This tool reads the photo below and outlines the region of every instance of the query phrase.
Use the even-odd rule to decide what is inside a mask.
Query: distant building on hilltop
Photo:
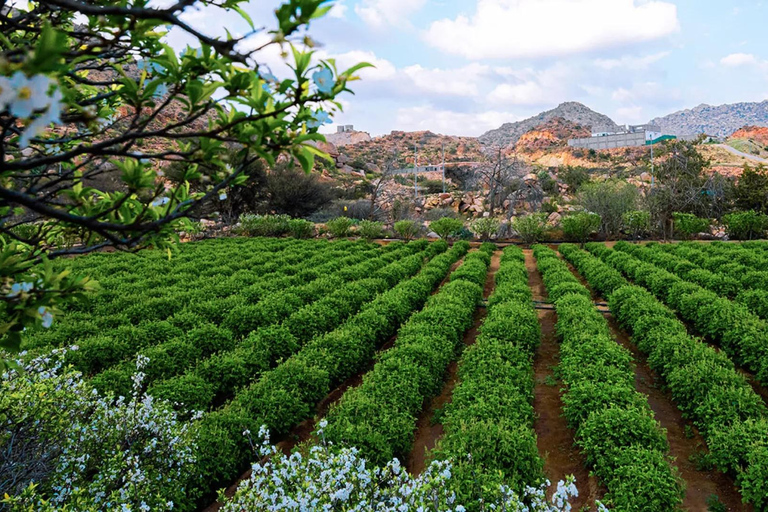
[[[337,133],[343,133],[354,132],[354,125],[341,125],[337,127]]]
[[[675,138],[673,135],[665,135],[658,126],[650,125],[625,125],[621,131],[617,132],[610,132],[599,129],[593,129],[591,138],[570,139],[567,144],[571,147],[599,150],[626,147],[637,147]]]

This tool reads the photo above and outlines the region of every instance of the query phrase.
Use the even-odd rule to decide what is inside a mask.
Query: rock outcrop
[[[714,106],[703,104],[691,109],[682,110],[666,116],[654,119],[650,123],[660,127],[663,132],[678,135],[699,134],[703,133],[714,136],[727,137],[746,125],[768,126],[768,100],[758,103],[739,103],[726,105]]]
[[[560,105],[554,109],[516,123],[506,123],[496,130],[492,130],[480,136],[479,140],[484,143],[505,148],[515,144],[525,133],[553,119],[558,117],[590,130],[611,131],[617,131],[621,128],[609,117],[594,111],[579,102],[568,102]]]

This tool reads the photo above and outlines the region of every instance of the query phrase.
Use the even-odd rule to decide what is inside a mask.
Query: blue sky
[[[319,57],[336,57],[342,65],[366,59],[378,67],[363,73],[363,81],[353,84],[356,94],[343,97],[345,111],[337,115],[335,121],[377,135],[394,130],[428,130],[453,135],[478,135],[505,122],[516,121],[554,107],[565,101],[579,101],[621,123],[644,123],[654,117],[703,103],[716,104],[768,100],[768,38],[765,34],[768,1],[675,0],[338,0],[330,16],[313,24],[309,33],[320,43]],[[195,24],[217,34],[225,26],[235,33],[246,29],[233,17],[191,12],[186,15]],[[258,25],[274,26],[271,11],[280,3],[276,0],[254,0],[246,7]],[[274,51],[263,54],[263,61],[276,65],[280,58]]]

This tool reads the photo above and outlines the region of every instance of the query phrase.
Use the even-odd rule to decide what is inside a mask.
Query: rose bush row
[[[500,486],[507,485],[521,497],[527,487],[537,487],[544,482],[543,460],[539,454],[533,427],[536,416],[533,407],[533,357],[540,340],[540,328],[537,313],[533,306],[523,251],[517,247],[511,246],[504,249],[499,268],[495,276],[496,287],[488,302],[488,312],[475,343],[464,352],[458,367],[459,383],[453,391],[451,402],[446,405],[442,419],[444,434],[431,456],[434,460],[452,461],[452,476],[448,484],[460,503],[466,503],[469,510],[478,510],[499,499]]]
[[[435,257],[427,263],[415,277],[403,281],[365,305],[362,310],[329,333],[315,338],[272,370],[266,372],[249,386],[239,391],[231,402],[221,409],[208,414],[202,419],[198,428],[200,465],[202,474],[196,486],[209,498],[215,490],[231,481],[247,466],[250,458],[250,442],[243,432],[256,431],[265,424],[274,436],[284,436],[297,424],[314,415],[316,405],[334,389],[369,366],[378,348],[394,335],[398,328],[411,314],[425,303],[434,289],[445,277],[453,264],[467,252],[470,244],[459,242],[446,252]],[[444,242],[435,242],[436,247],[448,248]]]
[[[191,410],[207,409],[216,397],[249,383],[254,374],[269,368],[277,360],[291,354],[286,351],[333,327],[377,293],[419,270],[425,254],[411,254],[423,244],[416,244],[338,270],[304,285],[273,293],[252,306],[242,306],[232,311],[221,328],[212,323],[190,331],[183,336],[151,347],[142,352],[148,359],[146,383],[151,386],[150,394],[184,404]],[[97,375],[93,380],[98,389],[123,394],[130,388],[131,365],[127,360]],[[210,334],[210,338],[201,340],[200,331]],[[249,333],[245,341],[240,336],[245,332]],[[387,263],[401,257],[401,262]],[[267,335],[260,334],[265,328]],[[235,317],[239,322],[230,322]]]
[[[676,318],[674,312],[665,306],[649,292],[639,287],[628,285],[614,287],[609,293],[610,307],[621,325],[631,332],[633,341],[643,353],[648,354],[648,364],[663,380],[677,406],[686,418],[693,422],[706,441],[709,449],[708,459],[722,471],[731,473],[737,479],[744,500],[750,502],[759,510],[768,510],[768,410],[742,374],[738,372],[727,356],[688,334],[686,326]],[[595,285],[599,286],[597,276],[615,271],[612,267],[597,257],[582,251],[565,251],[567,258]],[[602,252],[607,258],[610,250]]]
[[[96,254],[69,260],[60,264],[61,270],[84,271],[78,268],[85,264],[100,283],[100,290],[86,300],[72,303],[63,319],[54,323],[51,329],[32,332],[24,336],[23,349],[59,347],[106,333],[121,327],[128,331],[139,324],[167,320],[177,327],[187,329],[200,326],[205,321],[221,322],[232,306],[245,300],[257,300],[270,290],[278,290],[291,285],[302,284],[317,277],[316,268],[323,264],[336,268],[340,258],[365,259],[364,252],[372,256],[379,253],[374,247],[347,243],[322,245],[300,242],[287,251],[270,250],[276,246],[272,241],[250,240],[251,245],[244,245],[236,239],[227,239],[215,244],[201,242],[203,248],[190,248],[198,244],[184,244],[178,254],[169,260],[167,254],[160,251],[144,251],[139,254]],[[230,300],[225,308],[217,308],[215,301]],[[109,257],[116,259],[119,263],[112,263]],[[248,256],[251,251],[257,252],[254,256]]]
[[[281,322],[274,323],[254,331],[244,340],[237,343],[232,349],[216,353],[185,372],[177,375],[166,373],[163,379],[151,385],[150,394],[183,404],[189,410],[208,410],[214,405],[226,402],[235,392],[277,365],[279,361],[289,357],[314,338],[334,329],[379,294],[393,287],[400,281],[416,274],[421,268],[424,262],[425,253],[417,253],[375,271],[363,263],[358,278],[345,284],[340,282],[323,289],[324,297],[295,311]]]
[[[734,362],[754,372],[758,381],[764,384],[768,381],[768,324],[741,304],[735,303],[697,285],[681,278],[653,264],[638,259],[633,255],[642,253],[629,244],[617,243],[615,251],[598,249],[606,261],[638,284],[649,290],[664,303],[678,312],[682,319],[689,323],[701,334],[719,345]]]
[[[183,329],[174,325],[168,320],[153,319],[140,322],[136,325],[122,325],[112,329],[104,329],[101,334],[82,340],[71,340],[79,346],[80,350],[69,353],[71,362],[77,369],[90,376],[96,374],[113,365],[131,358],[139,351],[183,336]],[[244,293],[235,293],[224,297],[207,299],[200,297],[190,299],[189,293],[168,297],[164,308],[155,303],[139,303],[142,307],[154,312],[158,308],[165,311],[164,315],[187,308],[196,313],[208,323],[220,324],[229,327],[233,326],[227,320],[237,308],[248,303]],[[325,253],[325,258],[331,258],[309,270],[321,269],[325,275],[329,272],[363,262],[377,254],[363,252],[345,258],[344,254]],[[274,297],[269,303],[275,313],[272,318],[279,314],[287,314],[300,305],[297,297],[288,297],[284,295]],[[295,287],[308,280],[298,277],[291,277]],[[284,285],[274,290],[285,290],[287,283],[283,279],[278,279],[276,285]],[[149,328],[159,331],[157,335],[141,335]],[[269,313],[269,306],[264,306],[262,311]],[[271,319],[267,313],[266,320]],[[319,276],[324,274],[312,273]]]
[[[534,253],[545,282],[557,292],[554,301],[558,318],[556,328],[561,341],[560,363],[557,370],[565,386],[563,397],[564,413],[570,427],[575,429],[575,439],[588,464],[608,489],[606,504],[614,510],[636,510],[638,502],[644,504],[643,510],[666,511],[678,509],[682,503],[684,486],[668,455],[669,447],[665,432],[655,419],[646,397],[635,390],[635,377],[631,353],[613,339],[607,322],[592,303],[588,290],[579,284],[584,291],[562,292],[572,287],[573,274],[555,252],[545,246],[535,246]]]
[[[760,271],[739,263],[726,256],[710,254],[693,244],[667,244],[660,246],[666,251],[692,262],[717,274],[737,280],[740,285],[740,290],[734,299],[745,306],[751,311],[764,320],[768,319],[768,271]]]
[[[342,398],[328,413],[326,435],[330,441],[359,449],[362,455],[375,464],[383,464],[395,457],[405,460],[411,450],[418,417],[426,400],[440,394],[448,367],[463,347],[463,333],[472,326],[474,313],[480,300],[491,256],[489,251],[482,250],[468,254],[461,266],[452,274],[450,282],[428,300],[424,309],[411,317],[398,331],[394,347],[382,354],[373,369],[365,375],[361,385],[344,394]]]

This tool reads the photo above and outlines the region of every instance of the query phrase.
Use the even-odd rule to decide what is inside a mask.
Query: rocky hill
[[[768,100],[758,103],[741,103],[717,106],[703,104],[691,109],[682,110],[669,115],[651,120],[651,124],[657,125],[666,133],[682,135],[705,133],[712,136],[727,137],[746,124],[760,126],[768,126]]]
[[[516,152],[530,152],[546,150],[554,148],[565,148],[569,139],[576,138],[589,137],[591,134],[591,129],[581,125],[570,121],[561,117],[555,117],[521,135],[514,147]]]
[[[594,111],[579,102],[568,102],[560,105],[556,108],[542,113],[536,116],[514,123],[506,123],[499,128],[488,132],[480,136],[479,140],[483,143],[496,146],[508,147],[517,143],[521,136],[554,118],[560,118],[574,123],[577,127],[589,130],[612,131],[617,131],[621,128],[609,117]]]
[[[418,159],[419,165],[438,164],[442,162],[442,152],[444,147],[446,162],[467,162],[476,161],[482,158],[482,147],[476,138],[468,137],[457,137],[441,135],[427,131],[411,132],[394,131],[390,134],[339,147],[338,150],[344,160],[355,166],[361,167],[365,164],[373,164],[381,168],[394,158],[399,166],[413,165],[415,148],[418,147]]]
[[[347,132],[343,132],[328,134],[325,135],[327,142],[339,148],[355,144],[362,142],[366,142],[371,140],[370,134],[366,132],[356,131]]]
[[[745,126],[732,134],[728,139],[731,140],[746,139],[762,145],[768,148],[768,127],[754,126]]]

